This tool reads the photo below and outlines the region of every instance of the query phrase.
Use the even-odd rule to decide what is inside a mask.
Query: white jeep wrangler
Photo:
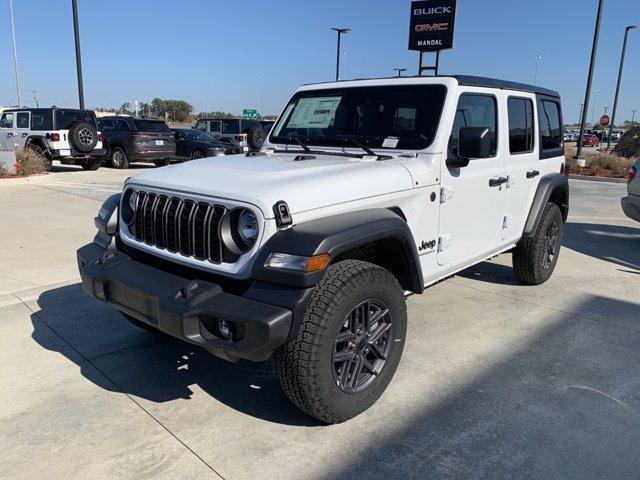
[[[102,158],[105,154],[102,143],[102,135],[98,132],[96,117],[93,111],[52,107],[50,108],[13,108],[4,110],[0,118],[0,150],[12,150],[20,148],[25,148],[34,152],[42,158],[46,170],[51,171],[52,160],[59,160],[64,164],[73,164],[80,165],[85,170],[96,170],[102,165]]]
[[[78,250],[78,263],[85,292],[112,305],[140,327],[157,329],[204,348],[225,360],[265,360],[275,353],[280,382],[292,402],[309,414],[328,423],[342,422],[363,412],[379,398],[395,374],[404,346],[407,318],[405,297],[459,271],[502,252],[512,251],[515,275],[525,284],[540,284],[550,278],[558,258],[569,201],[568,181],[563,172],[563,133],[559,94],[537,87],[476,77],[446,76],[348,81],[304,86],[294,93],[259,153],[209,158],[146,172],[127,180],[122,193],[107,199],[95,220],[99,232],[93,242]]]

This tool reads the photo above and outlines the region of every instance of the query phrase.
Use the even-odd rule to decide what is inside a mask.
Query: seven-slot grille
[[[223,205],[212,204],[158,194],[138,191],[137,207],[130,230],[137,240],[161,249],[202,260],[207,260],[213,263],[220,263],[222,259],[222,243],[219,231],[220,222],[226,211]]]

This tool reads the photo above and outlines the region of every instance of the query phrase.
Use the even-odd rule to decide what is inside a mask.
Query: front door
[[[505,184],[501,183],[505,178],[504,152],[500,144],[498,133],[498,98],[493,94],[468,91],[461,94],[459,98],[449,144],[449,156],[457,156],[458,150],[459,131],[463,127],[487,127],[490,131],[492,143],[492,150],[490,158],[472,159],[466,167],[449,169],[444,162],[442,166],[440,220],[439,224],[438,263],[444,265],[461,262],[491,250],[499,240],[503,214]]]
[[[24,147],[28,136],[30,131],[30,113],[27,111],[23,112],[17,112],[15,115],[14,134],[15,146],[20,148]]]
[[[5,151],[10,151],[15,149],[14,128],[14,118],[15,114],[12,112],[4,112],[0,118],[0,150]]]

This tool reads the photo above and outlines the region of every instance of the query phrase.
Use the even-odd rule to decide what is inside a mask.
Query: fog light
[[[232,338],[232,332],[230,326],[225,320],[219,318],[218,323],[218,329],[222,337],[227,340],[231,340]]]

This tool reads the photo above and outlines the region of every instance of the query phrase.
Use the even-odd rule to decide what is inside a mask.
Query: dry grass
[[[46,170],[43,158],[28,148],[25,148],[16,150],[16,174],[22,176],[38,174],[45,172]]]
[[[8,176],[8,172],[4,165],[0,164],[0,177],[4,177]]]
[[[628,171],[632,164],[632,159],[624,158],[611,153],[598,153],[591,157],[586,157],[586,166],[594,171],[597,176],[612,176],[618,178],[626,177]],[[606,175],[602,175],[605,173],[609,173]]]

